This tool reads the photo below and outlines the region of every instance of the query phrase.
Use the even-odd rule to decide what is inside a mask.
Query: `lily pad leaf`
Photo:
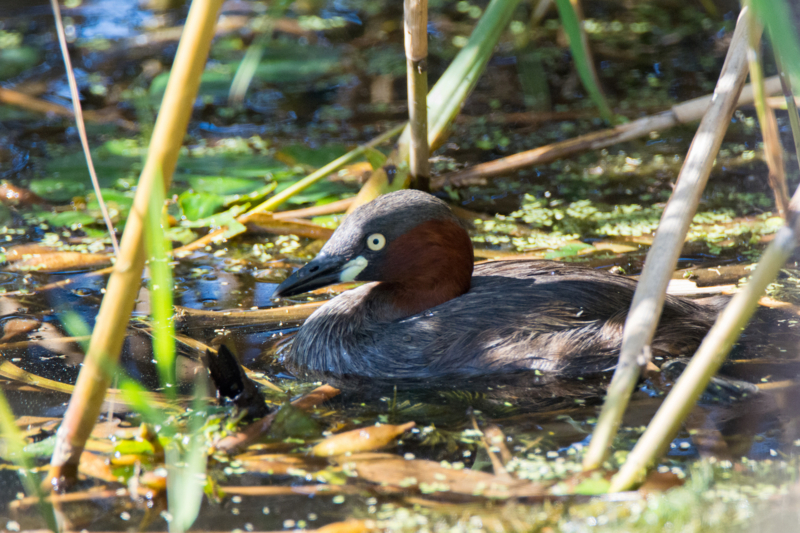
[[[225,198],[219,195],[205,192],[196,192],[186,191],[179,196],[179,203],[184,216],[191,221],[196,221],[200,219],[204,219],[213,215],[223,207]]]

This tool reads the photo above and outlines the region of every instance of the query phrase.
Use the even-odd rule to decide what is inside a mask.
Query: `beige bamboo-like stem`
[[[751,26],[748,37],[748,60],[751,84],[753,88],[755,106],[763,139],[765,159],[768,167],[768,179],[776,200],[776,206],[780,215],[786,218],[789,200],[783,156],[783,151],[774,110],[767,105],[765,93],[763,89],[764,77],[761,61],[761,36],[764,28],[755,21]]]
[[[630,489],[642,481],[647,469],[652,466],[665,451],[711,379],[721,366],[730,350],[757,307],[759,300],[767,287],[775,278],[796,247],[798,230],[798,212],[792,210],[789,214],[795,226],[781,228],[766,250],[753,274],[744,289],[737,293],[719,317],[688,365],[653,418],[620,470],[612,479],[609,491],[616,492]]]
[[[522,152],[492,161],[476,165],[467,169],[445,176],[443,180],[434,184],[434,190],[448,184],[456,187],[472,185],[484,179],[502,175],[532,166],[544,164],[590,150],[596,150],[649,135],[651,132],[664,130],[701,119],[711,105],[714,95],[707,95],[673,106],[670,110],[638,119],[612,128],[591,133],[564,141]],[[766,94],[777,94],[781,91],[780,80],[778,75],[765,80],[764,87]],[[752,104],[754,99],[751,85],[746,85],[742,91],[737,106]]]
[[[409,155],[409,166],[413,188],[428,191],[430,187],[427,105],[428,84],[427,75],[427,20],[428,4],[427,0],[404,0],[405,19],[404,23],[408,97],[410,132]]]
[[[750,17],[748,8],[744,7],[740,14],[727,56],[718,80],[711,106],[703,118],[689,150],[672,195],[664,211],[635,293],[625,324],[620,358],[609,388],[607,396],[583,463],[584,469],[595,469],[601,466],[610,448],[633,390],[640,376],[640,370],[649,361],[649,345],[659,321],[668,285],[690,225],[747,76],[747,39]]]
[[[76,384],[76,388],[58,432],[54,453],[51,460],[50,480],[55,482],[72,480],[77,472],[78,461],[97,418],[111,378],[109,371],[116,364],[136,297],[141,287],[141,274],[144,263],[143,229],[151,193],[155,187],[168,187],[188,124],[209,50],[222,0],[194,0],[191,5],[151,141],[146,162],[139,181],[133,207],[128,218],[122,240],[120,257],[109,280],[107,291],[100,308],[88,352]]]

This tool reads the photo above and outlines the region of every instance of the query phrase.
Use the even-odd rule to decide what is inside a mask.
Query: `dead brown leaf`
[[[358,453],[378,450],[389,445],[398,437],[416,425],[413,421],[402,425],[391,425],[387,424],[360,428],[331,436],[313,447],[310,452],[313,456],[322,457],[327,457],[351,453]]]
[[[449,468],[433,461],[425,460],[407,460],[391,454],[357,454],[341,458],[337,461],[347,470],[354,473],[360,478],[383,486],[427,493],[448,493],[497,499],[532,497],[538,497],[547,494],[545,486],[522,480],[503,478],[484,472],[463,469]]]

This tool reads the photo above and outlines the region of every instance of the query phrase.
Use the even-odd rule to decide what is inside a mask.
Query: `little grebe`
[[[316,258],[285,280],[275,291],[274,298],[298,294],[338,282],[374,281],[339,295],[315,311],[297,333],[284,361],[291,370],[313,376],[329,375],[392,379],[415,379],[449,375],[474,376],[534,369],[560,378],[612,370],[618,358],[625,319],[636,285],[634,280],[604,271],[550,261],[520,260],[474,264],[472,240],[445,203],[428,194],[410,189],[384,195],[352,212],[338,228]],[[718,310],[713,306],[669,295],[650,350],[657,359],[667,356],[690,355],[712,325]]]

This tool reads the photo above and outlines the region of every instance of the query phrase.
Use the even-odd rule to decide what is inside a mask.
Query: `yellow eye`
[[[381,250],[385,246],[386,242],[385,238],[382,234],[377,233],[370,235],[367,239],[367,245],[370,250],[377,251]]]

